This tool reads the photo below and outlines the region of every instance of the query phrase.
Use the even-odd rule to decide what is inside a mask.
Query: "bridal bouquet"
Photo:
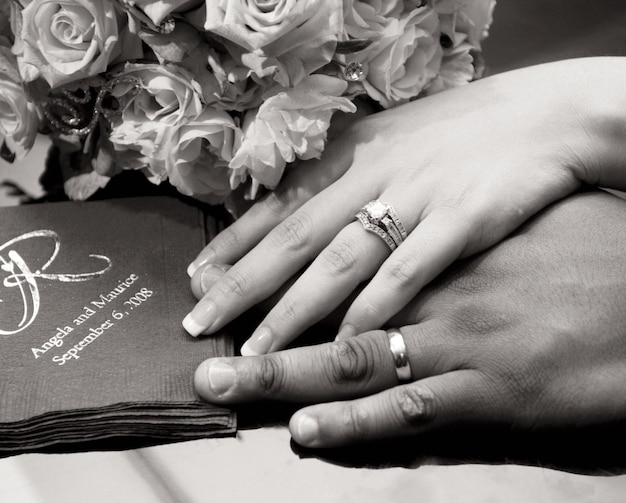
[[[155,184],[167,181],[184,194],[211,203],[222,203],[238,188],[253,198],[260,187],[275,188],[289,162],[321,157],[334,112],[354,113],[362,97],[384,109],[473,80],[480,71],[480,49],[490,23],[494,0],[11,0],[3,0],[0,12],[0,134],[3,158],[10,160],[26,156],[38,133],[49,134],[61,167],[68,196],[75,199],[86,199],[122,170],[140,170]]]

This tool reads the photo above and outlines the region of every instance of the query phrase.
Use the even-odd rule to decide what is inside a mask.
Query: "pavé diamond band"
[[[393,251],[406,239],[407,233],[391,204],[383,202],[379,200],[375,200],[368,203],[360,209],[356,216],[366,230],[374,233],[384,240],[388,247]]]

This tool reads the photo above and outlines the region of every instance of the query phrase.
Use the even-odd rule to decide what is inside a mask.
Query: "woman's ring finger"
[[[369,202],[361,208],[355,216],[367,231],[371,232],[379,236],[386,244],[393,251],[407,238],[407,231],[397,215],[392,205],[378,199]]]

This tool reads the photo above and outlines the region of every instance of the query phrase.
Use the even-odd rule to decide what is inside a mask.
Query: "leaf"
[[[0,157],[4,160],[9,163],[13,163],[14,162],[16,158],[16,154],[9,149],[11,148],[8,147],[6,142],[3,142],[0,151]]]
[[[73,200],[85,200],[94,194],[98,190],[105,187],[110,179],[111,178],[103,176],[92,170],[91,172],[83,173],[73,176],[65,181],[64,186],[65,191],[69,198]]]
[[[348,54],[355,53],[361,51],[365,49],[371,45],[373,41],[369,39],[352,39],[354,40],[342,41],[338,42],[335,52],[338,54]]]

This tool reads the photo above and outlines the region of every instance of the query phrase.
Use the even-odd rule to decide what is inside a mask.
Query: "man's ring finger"
[[[402,333],[397,329],[393,329],[387,330],[386,334],[388,335],[390,350],[394,359],[396,373],[399,381],[402,382],[412,381],[412,374],[408,358],[406,347]]]

